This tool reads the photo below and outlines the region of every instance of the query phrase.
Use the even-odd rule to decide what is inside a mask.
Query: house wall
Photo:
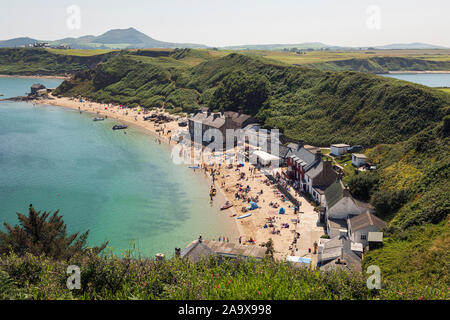
[[[330,147],[331,151],[331,154],[335,155],[339,155],[337,156],[344,154],[346,151],[346,147],[337,147],[332,146]]]
[[[352,164],[356,166],[357,167],[359,167],[365,164],[366,163],[365,159],[361,158],[358,158],[354,156],[352,156]]]
[[[362,243],[363,247],[367,246],[368,244],[368,240],[367,240],[369,231],[370,232],[376,232],[380,230],[375,226],[369,226],[369,227],[362,229],[358,230],[355,232],[354,233],[350,232],[350,236],[351,240],[355,242]],[[363,240],[361,239],[361,235],[365,235],[365,239]]]

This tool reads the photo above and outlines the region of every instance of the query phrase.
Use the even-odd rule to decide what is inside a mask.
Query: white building
[[[357,167],[360,167],[366,164],[366,161],[367,157],[363,154],[353,153],[352,156],[352,164]]]
[[[330,148],[331,150],[331,154],[337,156],[339,156],[345,153],[350,146],[346,144],[332,144]]]
[[[347,224],[347,219],[353,216],[359,215],[368,210],[368,205],[354,199],[350,194],[348,187],[345,187],[340,179],[338,179],[327,188],[324,192],[324,197],[325,218],[327,234],[331,237],[337,236],[348,229]]]
[[[365,213],[358,215],[348,219],[348,226],[349,236],[351,241],[361,243],[364,247],[368,245],[369,241],[368,237],[370,232],[371,233],[377,232],[388,226],[384,221],[367,211]]]

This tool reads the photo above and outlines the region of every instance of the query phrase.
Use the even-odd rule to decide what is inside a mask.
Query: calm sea
[[[234,222],[228,213],[221,213],[219,207],[223,204],[223,200],[216,200],[211,204],[209,198],[209,179],[185,166],[172,164],[169,145],[155,143],[155,138],[131,127],[127,132],[110,130],[116,121],[92,122],[93,115],[63,108],[48,106],[34,106],[30,103],[14,102],[0,102],[0,222],[17,223],[16,212],[27,213],[29,203],[39,210],[60,210],[70,232],[90,230],[89,245],[97,245],[108,239],[114,253],[118,255],[135,245],[141,255],[151,257],[160,252],[172,255],[175,247],[183,248],[200,234],[209,239],[224,235],[233,239],[237,238]],[[0,78],[0,92],[6,96],[23,95],[36,80],[32,79]],[[60,80],[38,80],[48,87],[55,87]]]
[[[382,76],[394,78],[411,82],[420,84],[431,87],[450,87],[450,74],[413,74],[407,73],[409,74],[379,74]]]

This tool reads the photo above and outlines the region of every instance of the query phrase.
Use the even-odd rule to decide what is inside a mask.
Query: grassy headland
[[[365,266],[375,264],[381,267],[382,275],[393,289],[375,294],[383,298],[416,297],[418,292],[426,297],[442,297],[442,291],[432,291],[438,288],[447,288],[449,279],[448,256],[448,224],[450,185],[449,115],[450,95],[444,91],[393,79],[357,72],[333,72],[298,66],[289,66],[284,63],[258,56],[200,50],[140,50],[116,52],[88,58],[102,57],[101,62],[87,69],[80,64],[80,71],[70,80],[63,82],[55,94],[67,96],[82,96],[98,101],[119,103],[132,106],[163,107],[173,112],[181,111],[190,112],[203,105],[219,110],[238,110],[252,113],[268,127],[279,127],[289,139],[300,139],[310,144],[327,146],[331,143],[361,144],[371,148],[367,153],[369,160],[377,165],[376,173],[350,173],[346,179],[354,196],[369,200],[376,206],[376,214],[389,222],[384,246],[367,254],[363,262]],[[343,297],[320,280],[319,274],[287,269],[280,264],[259,269],[250,264],[252,272],[242,272],[246,267],[217,266],[213,263],[187,266],[179,262],[162,263],[172,276],[144,289],[136,282],[129,286],[116,274],[124,274],[123,268],[134,264],[157,265],[153,262],[142,262],[138,260],[114,259],[98,262],[108,270],[123,270],[109,273],[110,277],[118,281],[117,290],[95,287],[77,296],[84,298],[140,297],[217,298],[255,298],[258,290],[263,298],[374,298],[361,287],[363,282],[356,282],[342,288]],[[234,291],[223,290],[225,283],[210,283],[207,275],[227,273],[226,269],[242,283],[238,287],[241,297]],[[198,284],[199,290],[189,294],[185,291],[174,292],[175,286],[192,289],[192,283]],[[304,283],[312,283],[327,290],[325,295],[319,295]],[[142,281],[148,284],[159,277],[157,273],[148,271]],[[277,284],[277,291],[265,284],[266,279],[285,279]],[[388,65],[402,62],[395,58],[383,62]],[[95,267],[88,261],[83,264],[87,271]],[[305,286],[306,295],[296,289]],[[58,265],[46,262],[51,270]],[[13,277],[12,282],[21,280]],[[406,292],[413,292],[411,297]]]

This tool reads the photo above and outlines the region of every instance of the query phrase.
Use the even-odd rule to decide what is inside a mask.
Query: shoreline
[[[217,191],[216,201],[225,200],[223,204],[218,202],[219,208],[227,201],[231,202],[233,207],[219,211],[235,221],[229,224],[240,238],[243,244],[259,246],[272,238],[275,250],[274,259],[284,261],[288,255],[307,257],[312,258],[312,268],[318,256],[310,251],[315,241],[319,241],[324,228],[316,225],[317,215],[312,204],[307,201],[303,196],[296,193],[295,197],[301,204],[300,210],[295,214],[292,202],[285,200],[274,184],[270,183],[266,176],[254,166],[246,161],[244,167],[237,167],[236,150],[227,150],[235,155],[230,169],[224,162],[220,165],[215,161],[216,157],[223,157],[207,150],[201,152],[202,158],[194,160],[199,169],[195,171],[202,175],[214,185]],[[143,120],[143,113],[133,109],[120,109],[118,105],[114,105],[87,101],[82,101],[72,98],[58,98],[50,95],[48,99],[30,101],[34,104],[56,106],[86,112],[95,116],[104,116],[138,128],[171,147],[177,146],[182,147],[178,155],[189,158],[192,153],[193,148],[186,148],[176,142],[172,143],[171,140],[173,133],[183,131],[187,132],[187,127],[179,127],[177,119],[158,125],[153,122]],[[258,208],[250,211],[242,209],[249,207],[249,201],[257,201]],[[167,115],[168,113],[160,109],[155,109],[146,114],[158,113]],[[246,213],[251,213],[252,215],[243,219],[237,219],[237,217]],[[282,206],[287,211],[283,215],[278,212]],[[214,184],[212,180],[212,174],[213,170],[215,174]]]
[[[388,71],[387,74],[450,74],[450,71]]]
[[[40,79],[59,79],[66,80],[70,79],[70,76],[54,75],[16,75],[0,74],[0,78],[21,78]]]

